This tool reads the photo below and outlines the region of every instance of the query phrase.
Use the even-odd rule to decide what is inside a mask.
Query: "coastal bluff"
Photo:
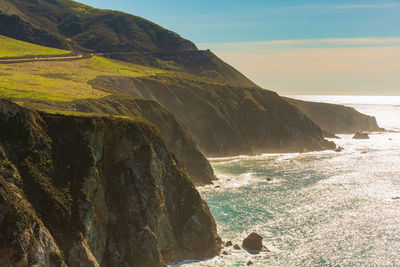
[[[148,122],[138,117],[128,120],[96,116],[80,117],[41,113],[24,108],[8,101],[0,100],[0,266],[162,266],[188,258],[201,259],[218,255],[222,243],[217,234],[216,226],[208,207],[174,157],[166,148],[158,130]]]
[[[307,116],[324,131],[333,134],[353,134],[356,132],[375,132],[384,131],[384,129],[380,128],[377,123],[376,118],[359,112],[353,108],[342,105],[323,103],[311,102],[288,98],[283,98],[289,103],[297,108]]]

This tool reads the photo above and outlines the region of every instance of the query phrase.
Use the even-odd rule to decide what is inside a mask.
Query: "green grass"
[[[109,93],[94,89],[88,82],[98,76],[103,75],[135,77],[151,76],[165,72],[161,70],[94,56],[93,58],[74,61],[29,62],[25,63],[7,64],[0,64],[0,97],[24,98],[48,100],[69,101],[78,99],[99,98],[109,95]]]
[[[21,41],[13,39],[0,35],[0,58],[11,57],[37,56],[40,55],[61,55],[70,53],[70,51],[63,50],[36,45]]]
[[[184,72],[158,69],[96,56],[92,58],[72,61],[45,61],[5,64],[0,64],[0,97],[5,98],[14,98],[26,100],[33,99],[55,101],[71,101],[81,99],[86,99],[101,98],[110,95],[110,93],[95,89],[88,82],[99,76],[121,76],[134,78],[143,77],[157,77],[163,79],[167,82],[171,79],[177,79],[198,84],[199,82],[213,84],[220,84],[220,82],[204,77],[198,76]],[[8,45],[3,45],[0,49],[9,56],[19,54],[28,53],[34,49],[39,53],[43,54],[56,53],[65,53],[66,51],[39,46],[26,43],[0,36],[0,41]]]

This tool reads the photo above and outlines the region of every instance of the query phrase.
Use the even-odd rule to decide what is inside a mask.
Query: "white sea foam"
[[[400,200],[394,199],[400,196],[400,132],[372,133],[369,140],[354,140],[351,135],[340,135],[341,139],[333,140],[339,145],[345,148],[343,152],[338,153],[330,151],[286,154],[266,154],[255,156],[243,156],[211,160],[219,181],[211,186],[200,188],[201,193],[208,203],[217,223],[220,236],[225,240],[231,240],[239,245],[247,234],[254,231],[264,236],[264,243],[274,252],[256,255],[252,255],[243,250],[226,249],[229,255],[222,255],[202,262],[185,262],[184,266],[245,266],[250,259],[257,266],[395,266],[400,262]],[[393,130],[400,130],[400,97],[384,98],[312,96],[305,100],[321,101],[347,104],[362,112],[376,116],[381,127]]]

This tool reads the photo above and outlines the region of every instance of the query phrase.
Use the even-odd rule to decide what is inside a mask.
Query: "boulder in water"
[[[236,244],[232,247],[236,250],[240,250],[241,249],[239,245],[237,244]]]
[[[228,247],[232,246],[232,242],[231,241],[227,241],[225,244],[225,247]]]
[[[334,151],[337,152],[341,152],[345,149],[344,148],[340,146]]]
[[[251,260],[247,262],[247,266],[253,265],[253,262]]]
[[[356,132],[353,137],[353,139],[369,139],[369,135],[367,133],[357,132]]]
[[[249,249],[253,250],[262,251],[270,251],[262,244],[263,237],[262,237],[256,233],[252,232],[248,237],[243,240],[243,242],[242,246]]]

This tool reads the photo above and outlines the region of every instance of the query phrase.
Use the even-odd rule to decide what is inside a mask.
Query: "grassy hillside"
[[[38,55],[59,55],[68,54],[69,51],[58,49],[41,46],[17,40],[0,35],[0,58],[11,57],[37,56]]]
[[[182,69],[176,68],[172,70],[161,69],[97,56],[91,58],[73,61],[54,61],[32,62],[9,64],[0,64],[0,97],[6,98],[35,99],[54,101],[71,101],[79,99],[88,99],[101,98],[111,94],[103,90],[102,86],[97,83],[98,88],[94,89],[91,84],[96,78],[106,76],[115,76],[133,78],[152,76],[156,76],[164,79],[178,79],[195,83],[204,83],[218,85],[222,85],[225,83],[217,79],[196,75],[186,72]],[[51,55],[55,53],[66,53],[67,51],[50,48],[31,44],[5,37],[0,40],[6,40],[6,45],[0,45],[0,50],[9,55],[32,55],[33,51],[43,55]],[[159,59],[158,62],[168,65],[174,65],[166,61]],[[121,94],[118,88],[112,93]]]
[[[193,43],[182,38],[178,35],[142,18],[116,11],[96,9],[70,0],[44,1],[20,0],[1,0],[0,5],[0,34],[33,43],[65,49],[70,47],[81,50],[86,49],[97,52],[122,52],[143,51],[147,52],[166,51],[197,50]]]
[[[217,81],[238,86],[252,87],[256,85],[239,72],[221,60],[209,51],[199,51],[193,43],[181,37],[177,34],[147,20],[136,16],[116,11],[96,9],[70,0],[44,1],[20,0],[1,0],[0,5],[0,34],[20,40],[42,45],[84,52],[106,53],[109,57],[142,65],[169,70],[185,72]]]
[[[209,184],[214,177],[213,171],[209,163],[199,150],[191,135],[171,113],[154,101],[136,99],[131,95],[119,91],[111,92],[104,91],[102,87],[96,89],[92,87],[91,83],[99,77],[115,77],[134,78],[160,76],[169,79],[176,77],[198,82],[207,79],[182,72],[173,72],[96,56],[91,58],[72,61],[61,61],[31,62],[7,64],[0,64],[0,98],[9,98],[13,101],[26,106],[49,113],[79,116],[109,116],[130,119],[140,116],[146,118],[160,129],[168,149],[174,153],[181,166],[186,170],[195,184]]]
[[[35,99],[66,101],[71,101],[77,99],[100,98],[110,94],[94,89],[87,83],[91,80],[101,75],[121,75],[129,77],[138,77],[154,75],[158,73],[163,73],[164,71],[132,64],[99,57],[93,57],[94,58],[73,61],[37,62],[10,64],[0,64],[0,97],[26,98]]]
[[[222,77],[213,78],[208,75],[195,75],[196,72],[207,72],[213,69],[210,65],[214,65],[214,69],[225,68],[226,66],[215,64],[214,56],[209,53],[202,53],[186,62],[180,64],[188,69],[165,70],[96,56],[92,58],[74,61],[36,62],[0,65],[0,97],[18,98],[18,102],[29,103],[34,108],[38,101],[42,101],[40,107],[69,114],[76,111],[127,116],[134,115],[141,112],[133,113],[123,99],[141,98],[158,101],[177,117],[197,140],[202,151],[212,156],[219,156],[255,153],[270,151],[302,151],[322,149],[332,146],[324,142],[320,129],[284,101],[276,94],[254,86],[246,86],[246,80],[236,86]],[[77,101],[87,99],[103,99],[107,96],[124,98],[116,100],[97,102],[100,107],[94,107],[90,101],[83,106]],[[226,72],[226,77],[236,77],[232,73]],[[158,113],[157,109],[153,109],[151,114]],[[157,123],[163,127],[162,120]],[[50,102],[43,106],[43,101]],[[165,127],[165,134],[169,127]],[[59,102],[69,103],[64,105]]]

